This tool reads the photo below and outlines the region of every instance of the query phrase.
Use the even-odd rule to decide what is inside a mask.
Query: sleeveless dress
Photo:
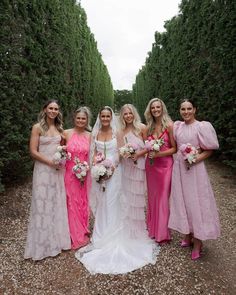
[[[89,240],[88,235],[90,233],[88,228],[89,224],[89,215],[88,196],[89,180],[87,175],[83,184],[81,184],[79,180],[72,171],[72,169],[75,164],[75,157],[79,158],[81,162],[86,161],[88,164],[89,153],[89,149],[90,141],[88,136],[83,134],[79,134],[74,132],[71,137],[67,143],[67,151],[71,153],[71,160],[67,160],[66,165],[65,179],[65,183],[67,199],[67,205],[69,225],[70,230],[71,244],[71,249],[76,249],[87,244]]]
[[[171,239],[170,234],[168,227],[169,211],[169,202],[171,183],[171,179],[173,163],[173,156],[167,156],[165,157],[161,157],[155,158],[152,165],[150,164],[150,160],[147,156],[146,161],[146,173],[148,193],[147,225],[149,234],[150,237],[155,239],[157,242],[168,241]],[[167,129],[158,137],[164,139],[164,144],[161,146],[160,151],[164,151],[171,148],[169,137]]]
[[[91,244],[78,250],[75,255],[78,260],[82,262],[91,273],[116,274],[126,273],[142,267],[149,263],[155,263],[158,250],[155,244],[150,239],[136,238],[129,229],[125,227],[126,210],[120,201],[126,197],[122,195],[121,173],[121,169],[120,165],[117,166],[119,157],[116,138],[113,139],[105,143],[106,147],[106,158],[111,160],[116,168],[111,178],[106,181],[106,188],[104,192],[96,181],[92,180],[91,196],[95,197],[95,221]],[[104,152],[104,142],[99,141],[95,141],[96,148],[98,152]]]
[[[178,150],[173,169],[172,184],[170,202],[170,211],[169,228],[173,229],[183,234],[193,233],[194,237],[201,240],[214,239],[220,236],[220,230],[219,219],[214,195],[208,176],[205,166],[204,161],[194,164],[188,171],[187,169],[182,154],[179,150],[182,144],[190,143],[197,148],[199,147],[203,150],[213,150],[219,147],[216,133],[213,127],[209,122],[203,121],[202,122],[196,121],[191,124],[186,124],[183,122],[178,121],[174,123],[174,136],[177,143]]]
[[[63,169],[58,170],[40,162],[41,161],[35,161],[33,176],[33,180],[32,199],[31,203],[30,214],[24,258],[31,258],[34,260],[40,260],[49,256],[55,256],[60,253],[62,249],[70,249],[70,239],[66,203],[66,197],[64,183],[64,174]],[[58,145],[60,145],[61,135],[52,137],[46,136],[40,136],[39,141],[39,152],[48,157],[48,158],[52,158]]]
[[[145,200],[146,192],[145,162],[145,158],[140,156],[137,160],[137,164],[134,164],[133,160],[129,158],[127,159],[122,158],[121,163],[123,197],[121,203],[125,211],[124,225],[129,236],[136,239],[140,239],[142,238],[149,239],[147,229],[145,215],[145,208],[146,204]],[[127,141],[137,147],[137,151],[144,149],[144,144],[143,140],[130,131],[125,135],[124,142]]]

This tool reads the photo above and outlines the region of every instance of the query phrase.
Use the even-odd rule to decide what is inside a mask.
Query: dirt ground
[[[208,162],[207,167],[216,197],[220,215],[222,234],[218,240],[204,242],[203,257],[197,261],[190,261],[190,249],[183,249],[178,245],[181,237],[178,233],[172,233],[172,243],[162,246],[156,265],[148,265],[140,269],[124,275],[91,275],[74,257],[74,251],[65,251],[56,257],[48,258],[38,262],[23,259],[24,248],[31,193],[31,182],[17,187],[8,188],[0,197],[0,251],[0,272],[0,293],[5,295],[22,294],[42,295],[46,294],[69,295],[88,295],[92,294],[101,295],[109,294],[116,295],[123,295],[180,294],[207,294],[230,295],[236,294],[236,258],[235,252],[236,234],[235,222],[236,210],[236,184],[235,177],[229,169],[216,162]]]

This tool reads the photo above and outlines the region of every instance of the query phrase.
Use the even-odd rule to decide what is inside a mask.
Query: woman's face
[[[162,106],[161,102],[157,101],[154,101],[151,105],[150,109],[151,113],[154,118],[158,118],[158,117],[162,116]]]
[[[194,108],[192,104],[190,102],[186,101],[187,102],[183,102],[180,107],[180,114],[184,121],[188,123],[190,123],[194,121],[195,120],[195,116],[196,108]]]
[[[123,114],[123,118],[126,124],[129,124],[133,123],[134,117],[134,116],[130,108],[126,107],[127,108],[124,108]]]
[[[102,126],[110,126],[111,121],[112,119],[112,115],[110,111],[105,109],[101,111],[100,115],[100,119]]]
[[[57,103],[55,102],[53,102],[49,104],[44,110],[45,113],[48,118],[53,120],[58,116],[59,112],[59,107]]]
[[[74,122],[74,126],[78,128],[86,128],[88,122],[87,115],[83,112],[79,112],[75,115]]]

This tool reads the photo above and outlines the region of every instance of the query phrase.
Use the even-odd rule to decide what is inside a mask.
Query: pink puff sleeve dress
[[[191,169],[187,169],[185,161],[181,151],[181,146],[188,143],[197,148],[201,148],[203,150],[211,150],[218,149],[219,146],[215,130],[209,122],[204,122],[195,121],[191,124],[185,124],[185,122],[176,121],[174,125],[174,135],[177,145],[178,151],[174,162],[172,180],[170,202],[170,215],[168,227],[183,234],[193,233],[194,237],[201,240],[214,239],[218,238],[220,235],[220,229],[218,213],[215,200],[214,195],[205,166],[204,161],[192,165]]]

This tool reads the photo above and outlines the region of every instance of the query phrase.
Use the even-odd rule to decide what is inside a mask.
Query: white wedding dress
[[[117,274],[126,273],[142,267],[150,263],[154,264],[156,261],[156,257],[159,252],[159,248],[157,244],[150,239],[147,234],[146,229],[142,230],[139,238],[133,236],[126,222],[127,209],[122,201],[125,197],[122,192],[121,175],[121,168],[118,164],[118,151],[116,137],[105,143],[106,147],[106,158],[111,160],[116,168],[111,178],[106,181],[106,188],[104,193],[99,184],[93,179],[91,192],[92,206],[95,216],[95,223],[91,242],[89,245],[78,250],[75,255],[78,260],[83,263],[90,273]],[[96,150],[104,153],[104,142],[95,140]]]

